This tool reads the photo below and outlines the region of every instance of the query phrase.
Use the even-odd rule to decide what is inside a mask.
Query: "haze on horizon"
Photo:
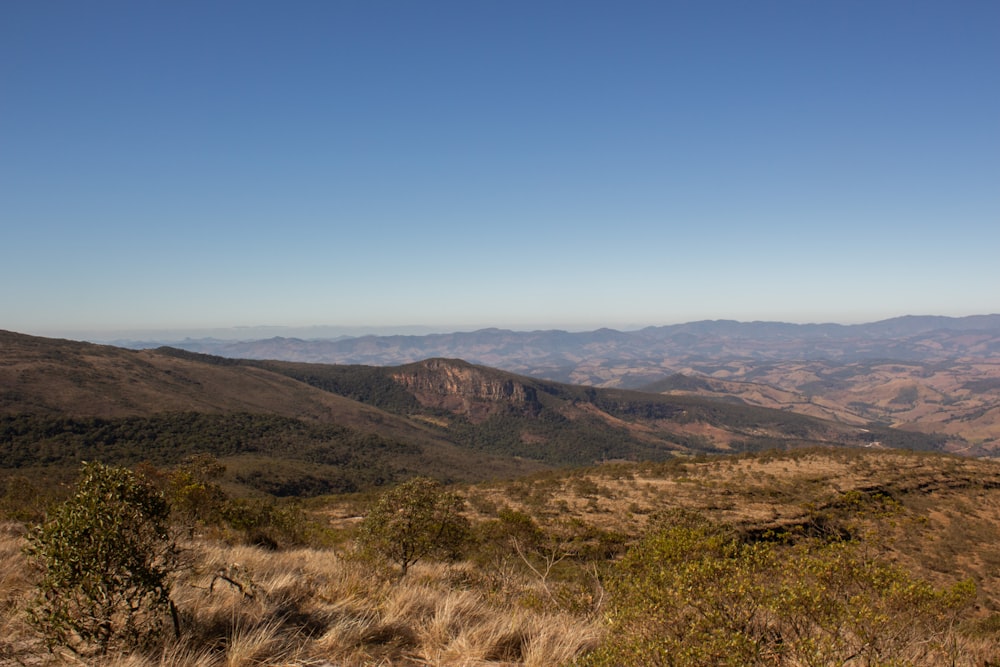
[[[0,227],[0,328],[45,335],[94,332],[231,330],[240,327],[426,330],[635,328],[708,319],[859,323],[908,314],[958,316],[1000,312],[1000,85],[1000,4],[989,2],[587,2],[449,2],[150,3],[57,1],[0,5]]]

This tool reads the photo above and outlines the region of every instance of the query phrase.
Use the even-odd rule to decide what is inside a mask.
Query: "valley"
[[[514,476],[541,469],[616,461],[663,461],[678,455],[746,452],[820,445],[898,447],[920,450],[943,450],[957,446],[946,436],[894,429],[878,424],[827,418],[729,400],[563,384],[450,359],[433,359],[390,367],[231,359],[167,348],[136,350],[2,333],[0,361],[0,469],[56,474],[83,460],[133,464],[143,460],[172,465],[199,451],[228,460],[230,484],[290,495],[355,491],[424,474],[451,481],[472,481]],[[264,481],[303,479],[302,486]]]
[[[639,389],[672,395],[702,396],[798,413],[858,426],[871,423],[930,434],[942,434],[949,438],[948,450],[971,455],[990,455],[1000,450],[1000,315],[957,318],[912,316],[858,325],[819,324],[803,325],[768,322],[704,321],[624,332],[605,329],[588,332],[543,331],[517,332],[497,329],[419,336],[370,336],[332,340],[306,340],[279,337],[254,341],[189,340],[175,344],[186,349],[232,358],[261,359],[340,364],[399,365],[436,357],[455,358],[543,380],[602,388]]]
[[[982,666],[1000,658],[1000,563],[995,552],[1000,516],[1000,469],[994,459],[992,358],[962,361],[701,359],[636,388],[574,384],[440,356],[387,366],[223,357],[170,347],[132,349],[0,332],[0,553],[1,665],[115,664],[129,667],[283,665],[647,665],[656,651],[688,656],[677,665],[718,664],[713,655],[729,655],[741,665],[861,664],[852,656],[890,656],[902,664]],[[24,549],[32,526],[51,519],[56,507],[72,500],[83,460],[135,475],[168,502],[172,539],[178,540],[186,564],[170,578],[178,632],[109,654],[47,651],[26,611],[39,575]],[[450,549],[404,565],[366,542],[372,514],[391,493],[419,481],[448,499],[461,522]]]

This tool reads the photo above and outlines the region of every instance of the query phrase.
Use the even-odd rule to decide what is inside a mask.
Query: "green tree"
[[[225,466],[214,457],[208,454],[199,454],[187,458],[182,465],[178,466],[167,475],[165,492],[172,511],[179,521],[187,526],[192,535],[197,524],[208,525],[220,523],[223,509],[228,498],[217,481],[225,472]]]
[[[363,546],[392,561],[400,567],[401,576],[405,576],[410,566],[425,557],[448,557],[456,555],[469,536],[469,522],[461,513],[464,508],[464,501],[459,495],[447,491],[439,482],[426,478],[414,478],[385,492],[378,500],[361,525],[360,540]]]
[[[169,507],[158,490],[148,481],[128,469],[85,462],[73,496],[55,509],[44,523],[29,533],[26,550],[42,572],[37,592],[29,608],[29,621],[44,634],[50,645],[63,645],[78,653],[105,653],[111,648],[133,648],[158,636],[170,611],[177,631],[177,616],[170,598],[169,578],[176,562],[176,548],[168,532]]]

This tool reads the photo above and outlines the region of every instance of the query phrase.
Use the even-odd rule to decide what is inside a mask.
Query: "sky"
[[[1000,312],[1000,2],[984,1],[708,0],[593,2],[586,0],[338,0],[281,2],[186,0],[10,0],[0,3],[0,329],[39,334],[269,327],[400,328],[628,328],[709,319],[855,323],[909,314],[964,315]]]

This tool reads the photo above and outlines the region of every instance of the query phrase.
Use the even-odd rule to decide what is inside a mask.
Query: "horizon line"
[[[842,321],[795,321],[776,319],[741,319],[729,317],[705,318],[664,323],[578,324],[544,325],[540,324],[508,325],[491,324],[441,325],[412,324],[406,325],[350,325],[326,324],[300,325],[259,325],[111,328],[90,329],[41,327],[21,332],[31,335],[107,343],[119,341],[140,342],[166,342],[220,338],[231,340],[260,340],[235,335],[254,332],[274,334],[265,338],[302,338],[312,332],[325,331],[324,335],[311,337],[315,339],[332,338],[357,338],[369,336],[420,336],[478,332],[492,330],[526,333],[550,331],[563,331],[569,333],[585,333],[605,330],[632,332],[645,329],[688,325],[709,322],[730,322],[740,324],[783,324],[797,326],[861,326],[911,318],[930,318],[954,320],[1000,316],[1000,313],[976,313],[965,315],[907,314],[872,320]]]

